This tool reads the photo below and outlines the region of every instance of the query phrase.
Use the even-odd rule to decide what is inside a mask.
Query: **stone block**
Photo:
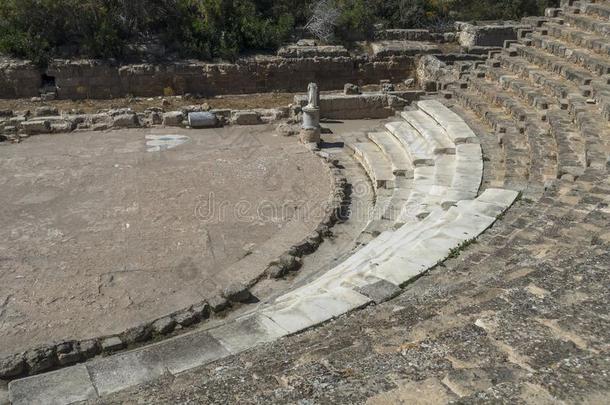
[[[113,127],[118,128],[134,128],[140,126],[139,120],[137,114],[133,113],[127,113],[123,114],[117,115],[113,117]]]
[[[361,92],[359,86],[350,83],[346,83],[344,87],[344,94],[347,95],[354,95],[361,94]]]
[[[256,125],[262,123],[259,113],[254,111],[250,111],[244,110],[246,111],[233,111],[231,119],[232,123],[236,125]]]
[[[79,365],[66,368],[53,372],[18,380],[12,381],[9,385],[9,394],[11,403],[15,405],[58,404],[70,404],[78,402],[96,399],[97,397],[96,391],[89,376],[87,369],[84,365]]]
[[[27,135],[45,134],[51,132],[51,125],[50,121],[46,120],[34,120],[32,121],[25,121],[21,122],[21,126],[24,131]]]
[[[233,354],[252,348],[259,344],[264,343],[271,342],[282,336],[286,336],[287,332],[281,328],[268,318],[257,314],[255,314],[226,324],[218,328],[209,331],[210,335],[218,340],[226,348]]]
[[[184,119],[184,114],[180,111],[171,111],[173,112],[168,112],[163,114],[163,125],[168,126],[181,126]]]
[[[301,143],[306,144],[316,144],[320,143],[321,139],[321,132],[319,128],[302,128],[299,135]]]
[[[378,42],[371,43],[374,58],[378,59],[381,58],[385,58],[395,56],[413,56],[425,54],[441,53],[440,49],[436,44],[412,41],[382,41]]]
[[[59,112],[57,108],[55,107],[47,106],[43,106],[35,109],[34,116],[37,117],[58,116]]]

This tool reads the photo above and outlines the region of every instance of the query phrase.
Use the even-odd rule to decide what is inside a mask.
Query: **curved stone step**
[[[559,73],[562,77],[575,83],[580,86],[585,86],[590,85],[593,79],[593,75],[589,72],[581,68],[576,67],[563,59],[547,53],[539,49],[518,44],[512,44],[511,47],[516,50],[518,55],[548,70]]]
[[[584,47],[603,56],[610,56],[610,42],[608,39],[598,35],[598,34],[582,30],[577,27],[573,27],[567,24],[561,24],[554,22],[546,22],[543,27],[547,30],[548,35],[555,37],[553,38],[561,39],[577,46]]]
[[[392,166],[392,170],[395,176],[408,176],[413,170],[413,166],[406,151],[404,149],[401,143],[393,136],[387,132],[373,132],[368,134],[369,139],[377,145],[386,156]]]
[[[418,108],[430,116],[440,125],[444,128],[449,137],[455,145],[476,142],[478,138],[462,118],[437,100],[424,100],[417,103]]]
[[[565,43],[562,39],[557,39],[534,32],[531,36],[533,46],[556,56],[564,59],[582,67],[597,75],[605,75],[610,73],[610,60],[597,54],[590,50],[578,47],[577,45]]]
[[[602,3],[588,3],[584,5],[584,12],[588,15],[595,16],[602,19],[606,21],[610,18],[610,6]]]
[[[434,119],[424,112],[420,110],[414,111],[405,111],[401,113],[402,118],[406,120],[413,128],[415,128],[427,142],[434,154],[455,154],[455,145],[450,138],[445,129],[438,124]]]
[[[381,280],[400,286],[445,259],[452,251],[485,231],[514,201],[519,196],[517,192],[506,190],[488,189],[478,199],[461,202],[456,206],[445,212],[438,211],[414,227],[406,225],[394,232],[389,232],[383,235],[383,242],[363,249],[353,256],[359,256],[348,263],[345,263],[330,271],[310,285],[295,293],[299,295],[307,296],[311,290],[329,290],[346,288],[359,289]],[[286,295],[279,300],[291,300],[290,296]]]
[[[376,189],[383,188],[394,189],[394,176],[391,165],[379,148],[374,144],[370,142],[360,142],[346,145],[354,151],[354,156],[362,165],[374,184]]]
[[[561,18],[565,22],[571,25],[606,37],[610,37],[610,22],[605,22],[593,17],[587,15],[579,14],[568,13],[564,13]]]
[[[404,206],[395,222],[397,226],[401,226],[405,224],[419,221],[425,218],[433,211],[441,208],[444,198],[450,190],[456,168],[456,159],[454,155],[442,155],[437,158],[434,166],[425,167],[417,167],[414,172],[413,187],[409,198]]]
[[[451,187],[443,197],[441,205],[444,209],[462,200],[474,199],[477,195],[483,178],[483,159],[481,146],[478,144],[461,144],[456,146],[456,161],[455,172],[452,181]]]
[[[420,166],[429,166],[434,165],[434,161],[435,157],[433,152],[425,139],[409,124],[403,121],[389,122],[385,125],[387,130],[399,141],[407,153],[412,163],[415,167]]]

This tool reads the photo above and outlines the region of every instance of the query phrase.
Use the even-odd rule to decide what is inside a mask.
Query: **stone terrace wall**
[[[17,98],[38,96],[39,90],[42,84],[41,71],[29,62],[0,59],[0,98]]]
[[[277,91],[295,92],[304,90],[309,82],[317,82],[323,90],[342,89],[345,83],[374,84],[385,78],[396,82],[412,77],[415,69],[415,56],[405,56],[374,58],[366,56],[297,58],[261,57],[241,60],[233,64],[216,64],[200,62],[184,62],[157,64],[140,64],[122,65],[105,61],[54,61],[46,71],[40,70],[26,62],[0,62],[0,98],[33,97],[39,95],[42,73],[54,77],[57,88],[57,99],[96,99],[122,97],[129,95],[145,97],[191,93],[207,96],[223,94],[238,94]]]

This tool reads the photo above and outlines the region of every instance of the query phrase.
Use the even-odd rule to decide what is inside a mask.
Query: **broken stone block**
[[[162,335],[167,334],[173,331],[176,325],[176,321],[170,317],[165,317],[155,321],[152,325],[152,329],[154,333]]]
[[[19,354],[0,359],[0,379],[7,379],[15,377],[21,375],[25,372],[26,368],[26,363],[23,354]]]
[[[53,116],[58,116],[59,114],[59,110],[55,107],[47,106],[37,107],[34,113],[34,116],[38,117]]]
[[[127,113],[128,114],[124,114],[116,115],[113,119],[113,127],[118,128],[132,128],[140,126],[138,118],[136,114],[132,113],[131,114]]]
[[[262,123],[259,113],[252,111],[245,110],[243,111],[233,111],[231,120],[234,125],[256,125]]]
[[[251,299],[252,295],[248,289],[244,284],[238,283],[234,283],[226,287],[223,291],[223,297],[230,301],[235,302],[245,302]]]
[[[354,95],[361,94],[361,92],[359,86],[349,83],[348,83],[344,85],[344,94],[347,95]]]
[[[174,111],[172,112],[168,112],[163,114],[163,125],[168,126],[181,126],[184,119],[184,114],[180,111]]]
[[[43,134],[51,132],[51,126],[50,121],[46,120],[35,120],[31,121],[25,121],[20,124],[26,134],[28,135]]]
[[[124,348],[124,344],[122,340],[117,336],[112,336],[114,337],[109,337],[103,340],[101,344],[102,351],[105,352],[111,352],[120,350]]]
[[[46,371],[53,367],[56,363],[56,355],[55,348],[48,346],[35,349],[26,352],[25,359],[30,374],[35,374]]]

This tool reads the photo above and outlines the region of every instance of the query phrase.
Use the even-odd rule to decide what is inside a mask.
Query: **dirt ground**
[[[269,126],[258,126],[195,131],[172,129],[131,130],[32,137],[22,144],[0,144],[0,343],[0,356],[60,339],[81,339],[120,332],[142,321],[154,319],[202,300],[218,288],[215,277],[220,271],[234,264],[271,238],[289,232],[286,238],[301,240],[316,227],[324,214],[314,209],[328,200],[331,190],[328,171],[321,161],[291,138],[276,137]],[[309,215],[295,215],[298,209]]]

